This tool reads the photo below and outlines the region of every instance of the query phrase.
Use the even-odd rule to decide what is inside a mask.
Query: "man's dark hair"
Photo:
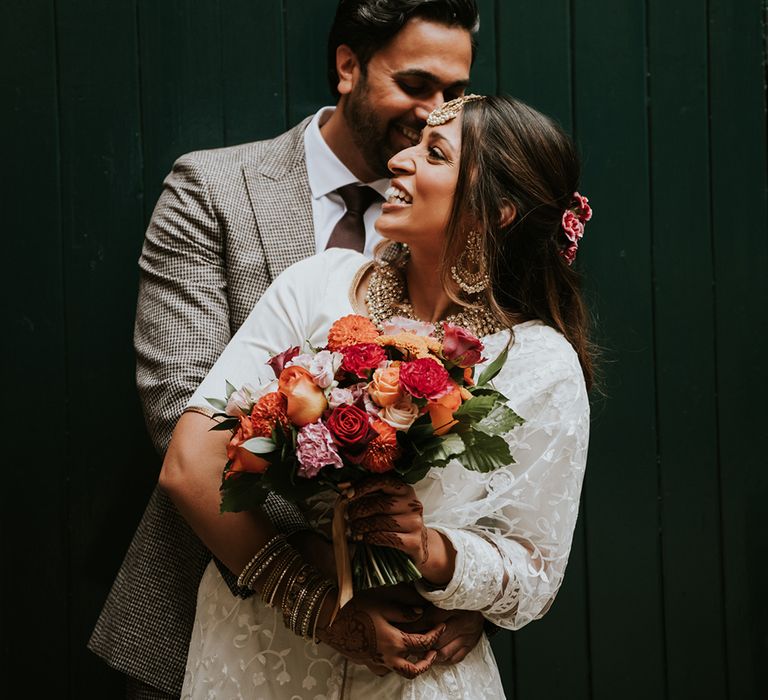
[[[415,17],[452,27],[464,28],[473,35],[473,55],[474,51],[474,36],[480,24],[476,0],[340,0],[329,35],[327,59],[327,76],[332,94],[338,98],[338,76],[336,70],[336,48],[344,43],[353,50],[359,61],[364,75],[368,63],[372,56],[389,42],[406,24],[409,20]]]

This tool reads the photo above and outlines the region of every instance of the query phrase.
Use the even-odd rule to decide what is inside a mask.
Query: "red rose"
[[[382,347],[373,343],[361,343],[342,348],[343,360],[341,366],[342,370],[349,372],[359,378],[367,378],[370,371],[376,368],[387,359],[384,351]]]
[[[297,355],[298,355],[300,350],[299,346],[294,346],[272,357],[267,363],[273,370],[277,378],[279,378],[281,373],[285,367],[285,365]]]
[[[400,367],[400,381],[404,388],[414,397],[435,400],[447,393],[451,387],[449,374],[441,364],[432,358],[420,358],[415,360],[402,363]]]
[[[345,455],[353,461],[363,453],[367,445],[379,434],[372,427],[367,413],[356,406],[344,404],[334,409],[327,421],[326,425],[337,445],[344,451]]]
[[[447,323],[443,323],[444,334],[443,347],[443,356],[463,368],[472,367],[483,360],[481,354],[484,348],[483,343],[464,328]]]

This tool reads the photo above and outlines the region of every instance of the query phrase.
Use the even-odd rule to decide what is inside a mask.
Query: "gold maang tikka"
[[[467,102],[482,100],[486,99],[484,95],[471,94],[464,95],[446,102],[432,111],[429,115],[426,120],[427,125],[432,127],[444,124],[456,117]]]

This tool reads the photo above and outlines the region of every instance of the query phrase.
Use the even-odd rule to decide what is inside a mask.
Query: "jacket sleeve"
[[[162,455],[167,448],[174,428],[189,399],[227,345],[233,331],[226,291],[225,250],[224,235],[212,203],[208,183],[193,153],[179,158],[168,176],[148,227],[139,263],[140,281],[134,340],[137,362],[137,384],[147,426],[155,448]],[[278,498],[270,498],[264,509],[278,529],[286,532],[306,527],[306,521],[293,506]]]

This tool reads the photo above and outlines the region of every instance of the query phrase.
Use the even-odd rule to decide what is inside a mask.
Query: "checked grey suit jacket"
[[[315,253],[310,190],[307,177],[303,136],[309,119],[273,140],[189,154],[179,158],[166,181],[148,229],[140,261],[141,279],[134,340],[137,354],[137,381],[149,430],[158,452],[165,453],[174,427],[191,395],[272,280],[289,265]],[[169,693],[180,694],[195,611],[198,584],[211,556],[177,512],[167,496],[156,487],[89,642],[89,647],[116,669]],[[283,517],[282,529],[290,529],[292,514],[285,503],[272,503],[271,519]]]

